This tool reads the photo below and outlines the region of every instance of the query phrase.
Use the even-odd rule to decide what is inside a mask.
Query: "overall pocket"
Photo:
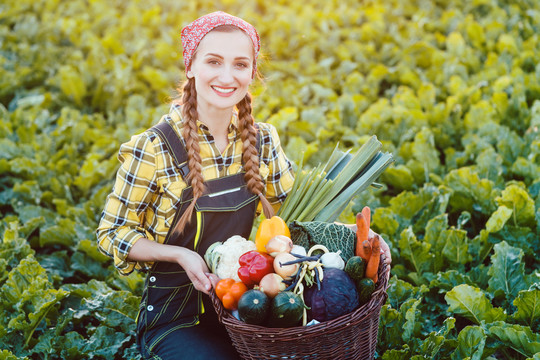
[[[170,273],[162,273],[156,272],[151,274],[149,278],[149,284],[147,288],[147,297],[144,310],[145,314],[145,324],[148,329],[176,321],[182,318],[186,318],[186,322],[190,322],[200,313],[200,296],[198,291],[196,290],[184,271]]]

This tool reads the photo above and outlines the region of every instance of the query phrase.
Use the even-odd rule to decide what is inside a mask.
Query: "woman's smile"
[[[226,97],[231,96],[236,89],[237,88],[231,87],[225,87],[215,86],[211,86],[214,91],[220,96],[222,96]]]

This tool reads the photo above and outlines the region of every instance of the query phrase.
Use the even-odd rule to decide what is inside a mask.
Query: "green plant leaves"
[[[15,345],[14,339],[17,338],[19,333],[23,334],[24,346],[28,345],[33,333],[41,321],[49,312],[53,307],[57,307],[62,299],[68,295],[67,291],[54,289],[48,279],[46,272],[37,262],[31,254],[28,257],[22,260],[17,267],[10,272],[8,278],[0,288],[0,301],[2,316],[2,325],[5,330],[3,336],[2,345],[6,346],[11,342],[11,346]]]
[[[524,263],[522,262],[523,252],[521,249],[511,247],[504,241],[494,246],[495,254],[491,257],[492,265],[487,273],[490,275],[489,286],[489,291],[493,292],[496,295],[501,294],[508,299],[516,298],[518,292],[527,286],[524,280]]]
[[[540,333],[540,291],[537,287],[526,290],[523,290],[519,292],[517,297],[514,299],[513,303],[518,310],[513,314],[513,318],[520,323],[528,326],[535,331]]]
[[[524,188],[515,184],[511,184],[502,191],[501,196],[496,198],[497,204],[505,206],[513,211],[513,219],[516,225],[527,225],[533,223],[535,216],[535,205],[533,200]]]
[[[483,323],[491,323],[500,320],[506,320],[506,315],[503,309],[494,307],[484,293],[479,289],[469,285],[463,284],[455,287],[445,295],[445,299],[449,306],[448,311],[452,313],[466,318],[474,323],[474,324],[479,325]]]
[[[514,325],[501,322],[497,322],[488,328],[489,333],[497,339],[518,352],[519,353],[525,356],[532,356],[540,352],[540,334],[532,332],[530,328],[519,325]]]
[[[486,343],[487,337],[485,331],[481,327],[477,326],[467,326],[459,333],[458,338],[458,346],[455,351],[452,355],[452,359],[462,359],[479,360],[483,358],[483,354]]]
[[[412,264],[414,270],[419,276],[424,271],[428,270],[433,258],[433,254],[430,250],[431,246],[429,243],[418,241],[411,229],[409,228],[401,232],[401,237],[399,241],[399,246],[401,250],[401,256]]]

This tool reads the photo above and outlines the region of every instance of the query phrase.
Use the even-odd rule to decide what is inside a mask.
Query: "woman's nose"
[[[227,84],[233,82],[234,80],[232,69],[232,68],[228,66],[224,66],[223,68],[222,66],[222,70],[219,75],[219,80],[225,84]]]

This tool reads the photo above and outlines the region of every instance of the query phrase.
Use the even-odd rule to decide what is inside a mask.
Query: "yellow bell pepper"
[[[277,235],[282,235],[286,236],[290,238],[290,232],[288,227],[284,220],[278,216],[274,216],[271,218],[262,220],[259,226],[256,234],[255,241],[257,251],[262,252],[267,252],[265,246],[271,238]]]

